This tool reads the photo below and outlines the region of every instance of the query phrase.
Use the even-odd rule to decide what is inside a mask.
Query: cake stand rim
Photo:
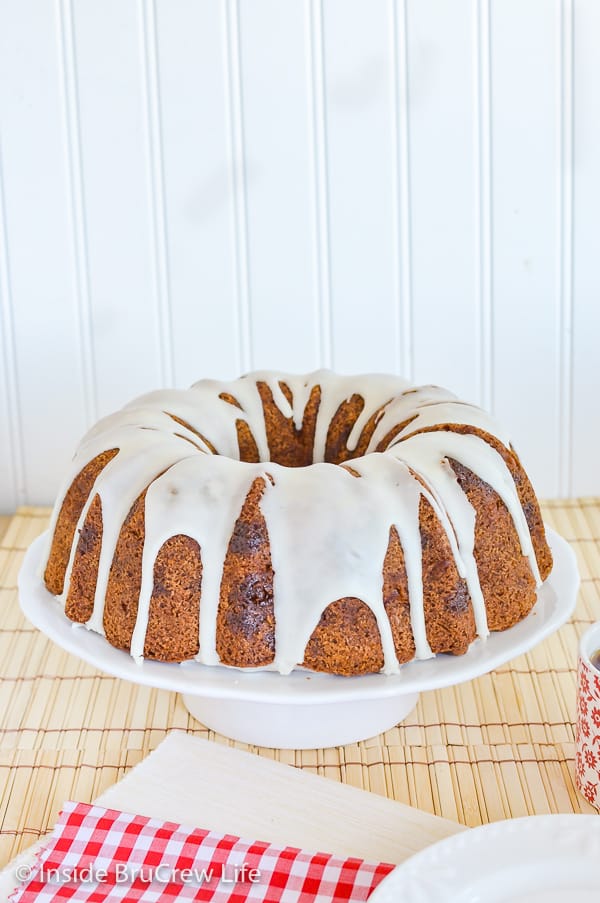
[[[538,591],[538,599],[532,611],[520,622],[507,630],[491,634],[486,640],[476,639],[464,656],[438,655],[432,659],[405,663],[397,675],[374,674],[345,677],[300,670],[284,676],[272,671],[249,671],[223,666],[206,666],[197,662],[167,663],[146,660],[137,664],[127,652],[110,646],[104,637],[66,619],[59,602],[45,587],[41,575],[44,552],[47,548],[47,531],[35,539],[27,549],[18,578],[19,600],[21,609],[30,622],[61,648],[102,671],[134,683],[187,694],[234,700],[279,704],[314,704],[387,698],[452,686],[485,674],[532,648],[564,624],[575,609],[580,580],[574,551],[566,540],[546,524],[546,535],[555,560],[552,572]]]

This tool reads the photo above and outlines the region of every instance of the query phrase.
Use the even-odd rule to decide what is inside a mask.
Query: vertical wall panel
[[[600,150],[600,61],[598,50],[600,43],[600,6],[593,0],[577,0],[575,7],[574,30],[575,89],[574,170],[573,294],[574,300],[573,334],[572,485],[569,491],[577,495],[600,495],[600,470],[598,466],[598,450],[600,446],[600,368],[598,353],[600,341],[600,268],[598,264],[598,212],[600,208],[600,171],[598,165]]]
[[[25,498],[22,469],[23,457],[23,448],[19,410],[16,364],[14,353],[14,332],[12,322],[12,304],[10,274],[7,241],[7,229],[4,200],[4,184],[2,162],[2,149],[0,144],[0,512],[14,510]]]
[[[474,4],[468,0],[450,4],[437,0],[409,0],[407,12],[409,75],[409,107],[411,214],[415,377],[417,382],[431,382],[446,385],[469,399],[478,400],[480,392],[478,346],[479,342],[476,255],[477,202],[476,191],[476,125],[474,67]]]
[[[600,281],[596,259],[600,145],[599,69],[600,13],[594,0],[304,0],[289,4],[270,0],[105,0],[0,1],[0,371],[0,509],[52,500],[71,449],[93,419],[165,381],[183,386],[204,375],[229,378],[252,366],[304,370],[327,365],[344,371],[391,370],[444,385],[493,409],[511,433],[541,495],[600,492],[595,453],[600,441],[598,342],[600,335]]]
[[[389,3],[379,0],[329,0],[323,6],[328,195],[330,232],[333,366],[344,371],[397,371],[399,364],[399,343],[396,246],[394,180],[395,159],[393,101],[392,22]]]
[[[11,413],[8,398],[8,388],[6,382],[5,374],[0,369],[0,423],[2,431],[2,438],[0,442],[0,513],[7,511],[14,511],[24,496],[24,492],[18,493],[16,471],[14,467],[11,445],[11,437],[7,426],[11,421]]]
[[[225,27],[222,7],[215,3],[191,4],[183,1],[160,0],[157,7],[158,66],[165,181],[171,321],[175,378],[177,385],[184,386],[204,376],[227,378],[235,376],[240,368],[237,337],[232,328],[236,316],[235,259],[233,237],[231,160],[228,142],[227,94],[225,72]]]
[[[494,342],[494,405],[496,414],[507,424],[539,493],[548,495],[557,490],[559,463],[559,420],[560,314],[559,269],[556,262],[561,249],[559,238],[559,144],[560,112],[557,5],[543,0],[524,5],[518,0],[505,0],[492,4],[491,18],[492,154],[493,164],[492,191]]]
[[[0,6],[0,97],[6,243],[10,281],[10,298],[3,298],[5,304],[11,301],[15,348],[14,366],[18,389],[18,416],[2,429],[5,436],[20,428],[22,439],[22,460],[17,463],[23,475],[25,498],[43,503],[52,499],[74,444],[86,424],[81,379],[78,325],[75,302],[71,208],[67,165],[58,30],[54,5],[37,0]]]
[[[93,313],[93,328],[99,414],[103,414],[162,382],[161,349],[156,275],[151,173],[148,143],[148,99],[145,92],[144,25],[137,3],[108,0],[100,5],[90,0],[78,0],[73,6],[73,17],[85,209],[89,264],[89,290]]]
[[[9,380],[5,366],[7,356],[4,347],[0,347],[0,505],[0,512],[7,511],[13,511],[25,496],[23,486],[19,494],[17,476],[15,464],[15,445],[12,430],[13,429],[11,405]],[[5,328],[0,317],[3,332]]]
[[[283,4],[274,0],[255,0],[253,4],[239,3],[239,34],[241,94],[243,103],[243,139],[245,152],[244,187],[247,205],[249,288],[251,303],[251,334],[254,367],[275,367],[297,371],[309,370],[317,366],[317,312],[312,235],[311,173],[307,63],[308,54],[306,10],[303,3]]]

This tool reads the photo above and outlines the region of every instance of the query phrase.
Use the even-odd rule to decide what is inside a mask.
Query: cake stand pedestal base
[[[182,699],[190,714],[208,728],[235,740],[264,747],[290,749],[314,749],[348,744],[375,736],[399,723],[412,711],[417,702],[419,693],[411,693],[387,698],[329,703],[281,704],[211,698],[184,693]]]
[[[235,668],[188,662],[182,664],[145,660],[139,663],[122,650],[112,647],[103,636],[71,622],[65,615],[61,602],[46,590],[42,578],[49,539],[46,533],[36,539],[27,551],[18,579],[20,605],[27,618],[62,648],[108,674],[143,685],[180,693],[191,715],[210,728],[236,740],[272,748],[309,749],[343,745],[372,737],[403,721],[416,704],[420,692],[452,686],[487,673],[528,650],[563,625],[574,610],[579,583],[575,554],[568,543],[548,527],[547,534],[554,558],[553,571],[538,592],[537,603],[529,615],[513,627],[474,642],[465,656],[439,655],[429,659],[404,663],[397,675],[379,673],[348,677],[298,670],[284,676],[274,671],[252,671],[245,673]]]

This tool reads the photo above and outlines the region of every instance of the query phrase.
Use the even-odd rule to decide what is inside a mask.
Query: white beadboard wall
[[[253,368],[399,372],[419,382],[437,382],[492,410],[509,426],[541,496],[600,494],[597,458],[600,444],[600,164],[600,4],[593,0],[105,0],[0,0],[0,510],[51,502],[75,444],[88,425],[134,396],[162,385],[184,386],[203,376],[230,378]]]

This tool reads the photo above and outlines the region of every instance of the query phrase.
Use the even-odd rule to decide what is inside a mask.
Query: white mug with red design
[[[576,748],[575,770],[576,786],[589,803],[600,810],[600,621],[590,627],[581,637],[579,647],[577,694]]]

